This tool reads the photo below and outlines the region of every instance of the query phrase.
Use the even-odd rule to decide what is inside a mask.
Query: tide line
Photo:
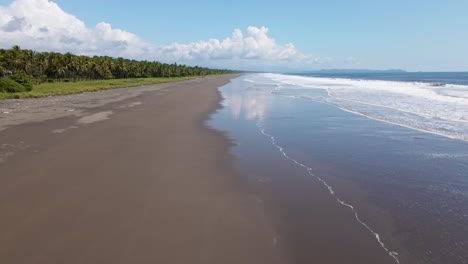
[[[329,97],[344,101],[366,105],[384,108],[414,115],[426,118],[437,118],[441,120],[455,122],[464,123],[468,123],[468,120],[454,119],[443,117],[436,116],[436,117],[422,113],[411,111],[394,107],[377,104],[367,102],[358,100],[354,100],[348,99],[334,95],[330,88],[327,88],[327,93]]]
[[[299,96],[290,96],[278,94],[274,92],[271,92],[272,94],[289,98],[298,99],[302,99],[324,104],[330,105],[335,107],[346,112],[365,117],[366,118],[382,122],[389,124],[395,125],[413,130],[421,132],[435,135],[451,139],[465,141],[463,142],[468,142],[468,137],[463,136],[462,134],[456,133],[454,135],[426,129],[408,125],[403,123],[399,123],[395,121],[385,119],[377,117],[370,116],[366,114],[353,110],[348,109],[337,104],[326,100],[322,98],[322,100],[314,98]]]
[[[287,154],[284,148],[277,144],[275,137],[267,133],[265,129],[259,121],[257,121],[257,126],[261,133],[265,136],[269,138],[273,146],[279,150],[285,158],[289,160],[299,166],[305,169],[308,174],[314,177],[326,187],[331,195],[335,198],[338,203],[350,209],[354,214],[356,220],[360,224],[366,228],[375,238],[380,245],[388,254],[388,255],[394,259],[396,263],[400,264],[398,257],[398,253],[387,248],[387,247],[382,241],[379,234],[372,229],[368,224],[361,220],[357,211],[355,207],[341,199],[337,195],[332,187],[327,182],[317,175],[312,172],[312,168],[305,165],[299,162]]]

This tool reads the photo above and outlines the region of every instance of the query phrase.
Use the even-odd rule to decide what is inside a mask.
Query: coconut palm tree
[[[47,57],[47,53],[36,53],[35,57],[34,59],[36,72],[37,76],[42,77],[45,73],[46,69],[48,68],[49,62]]]
[[[35,60],[36,52],[32,50],[23,50],[23,65],[22,70],[27,74],[31,76],[33,76],[35,65]]]
[[[7,51],[6,57],[7,63],[7,67],[11,69],[13,72],[17,72],[21,70],[22,66],[24,63],[24,57],[22,51],[18,45],[14,45],[11,49]]]
[[[31,50],[23,50],[18,46],[14,46],[8,50],[0,49],[0,73],[11,72],[23,72],[28,75],[35,78],[50,78],[61,79],[65,78],[88,79],[132,78],[149,77],[193,76],[197,75],[216,74],[230,72],[225,70],[215,70],[199,67],[191,67],[184,65],[162,63],[155,61],[142,61],[130,60],[122,58],[114,58],[107,56],[96,56],[92,57],[84,56],[79,56],[69,53],[62,54],[54,52],[38,52]]]

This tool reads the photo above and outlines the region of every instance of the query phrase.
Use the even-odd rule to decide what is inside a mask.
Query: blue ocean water
[[[440,74],[436,76],[426,73],[418,76],[388,76],[384,78],[356,76],[297,76],[274,74],[254,74],[244,76],[221,88],[224,107],[214,115],[210,125],[219,130],[225,131],[238,144],[231,149],[238,160],[239,166],[248,177],[260,178],[265,187],[274,189],[287,218],[293,215],[291,207],[299,211],[311,210],[307,201],[297,202],[307,196],[298,190],[308,189],[306,183],[290,186],[293,177],[277,159],[279,158],[302,171],[303,175],[317,181],[337,201],[336,205],[345,210],[352,210],[355,216],[350,219],[363,228],[395,263],[468,263],[468,93],[467,78],[448,74]],[[304,241],[308,241],[303,227],[298,235]],[[272,170],[282,173],[273,177]],[[311,212],[313,219],[320,217]],[[299,217],[306,219],[306,214]]]
[[[258,81],[268,83],[274,82],[276,86],[273,92],[279,95],[318,101],[333,105],[347,111],[381,121],[448,137],[468,141],[468,86],[461,83],[468,83],[468,73],[438,73],[431,77],[431,73],[391,73],[383,74],[369,73],[367,74],[345,74],[349,78],[344,78],[343,74],[337,75],[326,74],[319,77],[272,74],[257,75],[256,79],[251,81]]]
[[[314,73],[294,74],[293,75],[316,77],[333,78],[361,79],[366,80],[377,80],[392,81],[415,82],[421,82],[437,84],[449,84],[468,85],[468,72],[387,72],[383,71],[381,72],[373,72],[351,73],[322,73],[318,72]]]

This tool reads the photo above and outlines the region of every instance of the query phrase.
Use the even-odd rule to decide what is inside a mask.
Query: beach
[[[339,79],[326,77],[314,78],[273,74],[252,74],[237,79],[222,88],[223,106],[213,117],[209,125],[224,132],[237,143],[231,150],[236,167],[263,198],[277,225],[280,241],[289,246],[296,263],[312,263],[320,259],[321,263],[466,263],[468,255],[467,248],[467,167],[468,147],[465,141],[465,123],[457,118],[466,112],[463,96],[467,86],[435,85],[409,82]],[[453,99],[460,105],[449,114],[449,109],[454,106]]]
[[[114,5],[104,1],[26,0],[0,0],[0,264],[468,264],[468,33],[468,1],[329,1],[124,1]]]
[[[347,263],[373,264],[410,263],[465,263],[467,234],[466,223],[466,144],[448,137],[459,127],[452,126],[445,137],[393,124],[344,110],[347,106],[323,100],[330,91],[279,83],[267,74],[213,76],[180,82],[38,99],[0,101],[0,213],[0,263],[319,263],[324,264]],[[400,117],[392,112],[388,116],[397,122]],[[373,111],[381,116],[388,113]]]
[[[257,198],[233,168],[228,150],[232,143],[221,133],[207,128],[204,124],[210,113],[219,107],[220,98],[217,88],[236,76],[225,75],[208,77],[184,82],[71,96],[27,101],[1,101],[2,107],[16,110],[2,116],[2,124],[12,123],[0,132],[1,151],[0,176],[0,263],[274,263],[288,263],[287,252],[275,243],[276,231]],[[61,108],[59,115],[52,113]],[[48,106],[35,108],[35,104]],[[50,100],[58,100],[57,106]]]

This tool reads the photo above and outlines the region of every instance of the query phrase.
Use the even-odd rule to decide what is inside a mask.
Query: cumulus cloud
[[[221,40],[217,39],[187,43],[175,43],[168,45],[160,45],[149,43],[132,33],[119,29],[112,28],[110,24],[102,22],[93,27],[87,27],[84,22],[74,16],[63,11],[55,2],[47,0],[15,0],[9,6],[0,8],[0,47],[8,48],[14,45],[19,45],[24,48],[47,51],[72,52],[78,54],[120,56],[128,58],[157,60],[167,62],[176,62],[214,66],[232,65],[243,68],[266,66],[297,66],[317,63],[317,58],[300,52],[292,43],[278,44],[268,33],[268,27],[248,27],[245,34],[239,29],[235,29],[231,36]]]
[[[298,61],[306,58],[307,56],[298,51],[293,44],[278,45],[273,38],[268,36],[268,28],[264,27],[259,28],[255,27],[248,27],[246,36],[245,37],[240,29],[235,29],[231,36],[223,40],[213,39],[185,44],[180,44],[176,43],[162,47],[158,51],[160,57],[177,58],[183,60],[227,60],[225,59],[234,60],[238,59],[243,60],[258,60],[276,62]]]

